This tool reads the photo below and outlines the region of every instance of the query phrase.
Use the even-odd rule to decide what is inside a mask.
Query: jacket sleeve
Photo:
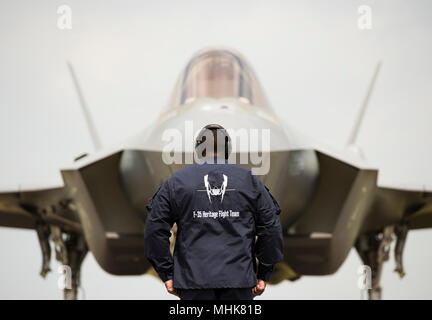
[[[259,262],[257,270],[257,278],[266,281],[268,281],[274,268],[274,264],[275,264],[283,259],[283,236],[279,216],[281,211],[277,202],[270,193],[268,189],[264,185],[256,176],[253,176],[256,193],[256,212],[255,216],[256,234],[258,238],[255,245],[255,253]]]
[[[162,281],[166,281],[173,278],[173,259],[171,255],[169,239],[171,235],[170,231],[175,221],[172,209],[169,183],[167,179],[152,198],[147,206],[147,217],[145,226],[144,241],[145,241],[144,248],[146,256],[150,263],[158,274]]]

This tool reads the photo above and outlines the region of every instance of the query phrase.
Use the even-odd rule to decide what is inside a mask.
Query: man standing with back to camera
[[[178,296],[183,300],[250,300],[254,297],[262,294],[273,270],[275,264],[283,259],[283,237],[279,218],[280,207],[260,180],[249,170],[227,162],[231,147],[230,137],[224,128],[218,125],[208,125],[201,130],[197,137],[195,148],[200,163],[194,164],[178,171],[165,181],[147,205],[148,212],[145,228],[145,252],[147,258],[165,284],[167,291]],[[173,258],[170,252],[170,230],[174,223],[178,224]]]

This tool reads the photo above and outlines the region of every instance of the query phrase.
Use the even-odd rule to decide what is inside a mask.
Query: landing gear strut
[[[48,226],[43,223],[39,221],[36,224],[36,231],[38,236],[39,242],[41,248],[42,256],[42,265],[40,273],[40,275],[44,278],[46,277],[47,273],[51,271],[50,267],[51,253],[51,248],[49,243],[49,239],[50,231],[49,226]]]
[[[394,231],[397,238],[396,245],[394,251],[395,255],[396,267],[394,271],[398,273],[400,277],[400,278],[404,278],[405,272],[403,265],[403,252],[405,245],[406,240],[408,231],[408,227],[406,224],[402,224],[395,227],[395,231]]]
[[[372,280],[371,287],[369,291],[369,300],[377,300],[381,299],[382,289],[380,285],[380,281],[384,262],[389,259],[390,246],[393,238],[392,235],[394,230],[394,226],[388,226],[379,231],[361,235],[358,239],[355,246],[360,257],[365,265],[370,267],[372,272],[371,276]]]
[[[51,238],[55,246],[56,260],[62,264],[64,274],[63,275],[65,281],[63,285],[64,297],[65,300],[73,300],[77,299],[77,295],[80,284],[80,277],[81,265],[88,251],[88,249],[83,235],[78,233],[65,233],[58,227],[51,227]]]
[[[81,265],[88,251],[88,249],[83,234],[74,232],[67,232],[56,226],[44,224],[40,219],[36,225],[36,229],[42,253],[42,266],[40,274],[44,278],[50,270],[51,249],[49,241],[51,240],[54,243],[56,260],[60,262],[63,265],[59,269],[61,273],[58,283],[64,291],[64,300],[73,300],[77,299],[78,288],[80,287],[80,273]]]

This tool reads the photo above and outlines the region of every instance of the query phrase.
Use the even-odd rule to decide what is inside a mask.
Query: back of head
[[[200,160],[212,161],[217,161],[217,159],[222,159],[227,160],[231,151],[231,140],[229,135],[225,128],[220,125],[216,124],[210,124],[201,129],[195,140],[195,150],[197,155]]]

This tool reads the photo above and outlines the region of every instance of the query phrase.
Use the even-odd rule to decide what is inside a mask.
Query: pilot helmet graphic
[[[212,197],[218,196],[222,197],[221,198],[220,202],[222,202],[226,191],[227,189],[228,180],[228,176],[224,174],[216,172],[209,172],[211,173],[205,175],[204,178],[204,183],[210,204],[212,201]]]

